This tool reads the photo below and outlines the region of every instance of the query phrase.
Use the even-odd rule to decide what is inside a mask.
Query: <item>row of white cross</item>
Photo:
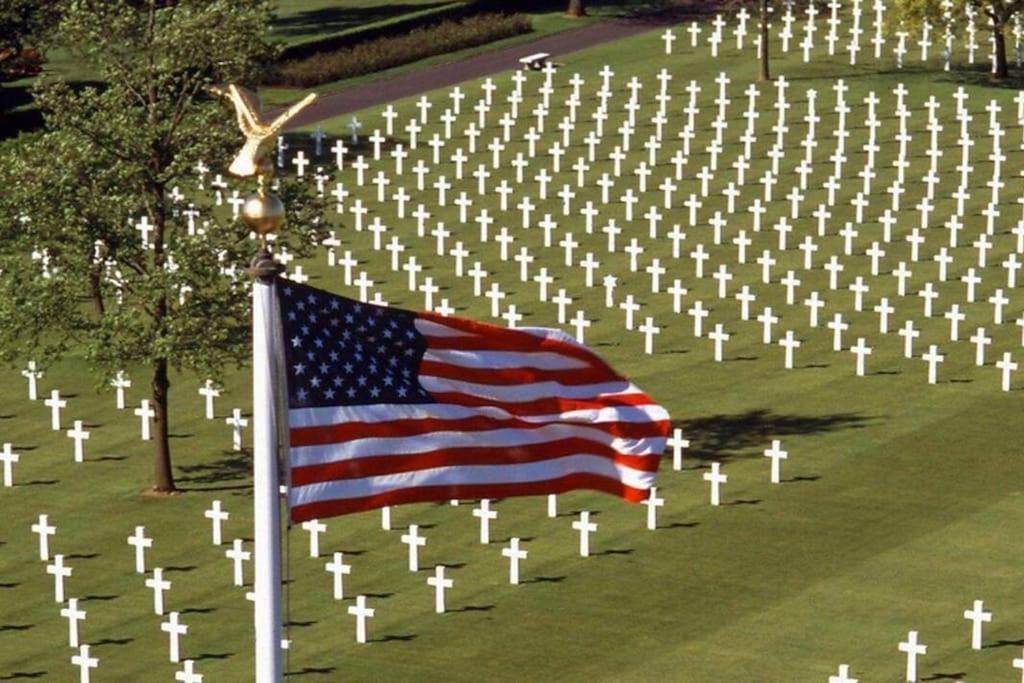
[[[345,269],[347,284],[354,284],[360,288],[360,296],[366,301],[369,288],[374,283],[361,272],[360,277],[353,279],[351,275],[352,266],[356,264],[351,257],[351,252],[346,252],[344,259],[338,260],[334,257],[334,246],[329,246],[328,261],[342,265]],[[901,142],[901,158],[905,158],[906,141],[905,122],[908,111],[902,101],[906,94],[906,89],[898,88],[896,92],[900,101],[897,111],[900,116],[903,140]],[[1001,324],[1002,315],[1001,310],[1009,302],[1002,289],[998,291],[989,298],[994,307],[997,324]],[[911,247],[911,262],[916,261],[924,240],[923,236],[915,229],[914,233],[908,237]],[[1020,265],[1016,258],[1016,253],[1012,253],[1004,265],[1008,272],[1008,281],[1011,287],[1015,286],[1015,274]],[[1000,362],[1003,378],[1002,383],[1005,389],[1009,384],[1009,375],[1014,369],[1015,362],[1005,354]],[[944,248],[935,256],[940,265],[940,281],[945,280],[949,262],[953,260]],[[970,270],[964,277],[968,292],[968,299],[973,301],[975,288],[980,280],[974,271]],[[642,330],[645,335],[645,348],[652,349],[652,337],[659,331],[651,320],[646,320]],[[374,234],[374,246],[378,249],[382,248],[380,238],[386,227],[378,217],[369,228]],[[431,278],[418,287],[424,294],[428,308],[434,308],[431,295],[437,290]],[[451,252],[456,258],[456,273],[462,270],[460,265],[469,254],[460,240]],[[932,284],[927,283],[922,291],[922,297],[925,298],[926,316],[930,315],[932,300],[937,295]],[[393,270],[398,268],[398,254],[406,248],[394,237],[388,247],[391,252]],[[979,262],[983,264],[985,260],[985,253],[993,245],[985,233],[975,244],[979,251]],[[905,263],[901,263],[899,268],[894,271],[894,275],[900,278],[900,288],[901,296],[905,295],[905,282],[910,273]],[[885,253],[876,241],[867,252],[872,256],[873,272],[877,274],[879,258]],[[812,327],[816,325],[814,321],[817,317],[818,308],[823,304],[816,292],[812,292],[808,304],[811,308]],[[703,269],[703,262],[707,257],[702,244],[698,244],[696,250],[690,255],[696,260],[698,276]],[[836,275],[844,267],[833,258],[825,267],[830,272],[831,288],[835,288]],[[508,248],[512,238],[504,228],[497,238],[501,244],[503,260],[508,258]],[[643,251],[635,238],[625,250],[631,253],[631,269],[636,271],[636,256]],[[444,253],[444,238],[451,233],[443,229],[443,225],[439,225],[431,234],[437,237],[439,253]],[[597,265],[591,253],[579,264],[587,267],[587,283],[592,285],[593,268]],[[883,319],[880,325],[884,334],[887,325],[885,318],[892,312],[887,300],[883,300],[877,308]],[[492,285],[492,291],[487,294],[492,297],[492,315],[500,315],[496,305],[505,294]],[[652,290],[658,291],[657,281],[658,274],[664,270],[656,260],[648,268],[648,272],[652,274]],[[415,282],[415,273],[420,269],[411,257],[404,267],[410,273],[410,289],[417,289]],[[475,282],[474,291],[480,296],[480,279],[485,275],[478,262],[470,273],[474,278]],[[424,230],[424,218],[429,217],[422,204],[414,215],[418,220],[417,231],[422,237]],[[572,263],[571,250],[577,244],[569,233],[560,244],[566,247],[566,262]],[[784,251],[786,231],[793,230],[784,219],[775,226],[780,235],[780,244]],[[579,311],[573,321],[577,327],[577,336],[582,336],[583,330],[590,322]],[[783,284],[787,284],[788,294],[787,299],[793,299],[793,286],[798,283],[791,270],[783,280]],[[361,226],[361,219],[366,210],[361,204],[361,200],[357,200],[352,207],[355,211],[357,231]],[[535,258],[522,249],[516,259],[520,261],[521,270],[525,273],[527,264]],[[685,291],[676,281],[673,294],[675,312],[680,312],[679,300]],[[866,290],[862,278],[850,285],[859,301]],[[726,280],[733,278],[722,263],[714,276],[726,278],[719,283],[721,292]],[[840,232],[848,244],[845,251],[850,252],[851,237],[856,235],[856,231],[851,230],[849,224]],[[521,318],[520,314],[512,307],[503,315],[511,326]],[[994,197],[1001,183],[998,176],[1000,154],[996,148],[995,153],[997,159],[993,184]],[[962,122],[969,117],[964,106],[964,98],[957,97],[958,117]],[[486,241],[486,229],[491,220],[484,210],[478,218],[487,220],[481,223],[481,241]],[[937,102],[929,100],[929,127],[933,129],[937,124],[934,115]],[[813,250],[817,248],[809,236],[800,247],[809,249],[805,254],[805,261],[809,260]],[[627,309],[627,329],[631,329],[632,308],[636,305],[631,299],[622,303]],[[406,201],[403,188],[399,188],[397,195],[400,217],[404,216],[403,202]],[[562,291],[555,301],[560,304],[560,322],[565,322],[564,309],[565,295]],[[950,225],[951,243],[956,244],[956,231],[962,227],[955,219]],[[742,252],[748,240],[742,232],[736,237],[741,254],[739,261],[743,262]],[[542,271],[535,279],[540,278],[542,294],[540,300],[546,300],[543,291],[546,287],[547,271]],[[933,359],[930,366],[932,369],[939,362],[936,350],[929,348],[928,357]],[[926,223],[926,212],[931,210],[927,197],[919,207]],[[891,216],[888,210],[883,217],[886,221],[886,237],[890,239]],[[702,311],[702,306],[697,305],[695,313],[698,317],[694,324],[696,328],[700,329],[700,319],[706,311]],[[958,215],[963,215],[964,184],[959,191],[959,201]],[[546,230],[546,243],[550,244],[550,229],[555,226],[548,217],[546,226],[542,223]],[[824,207],[818,207],[821,214],[819,221],[819,232],[821,232],[822,220],[829,214]],[[993,203],[988,209],[990,230],[992,217],[998,215]],[[994,105],[988,109],[993,123],[998,112],[998,105]],[[674,239],[685,239],[685,235],[676,228],[674,233],[669,235]],[[755,214],[755,232],[758,232],[757,223],[763,208],[753,205],[759,211]],[[787,356],[791,356],[792,342],[791,335],[787,335]],[[878,121],[874,113],[874,105],[871,103],[869,123]],[[736,297],[750,299],[752,295],[750,291],[746,289]],[[962,315],[957,308],[947,313],[955,319]],[[614,231],[609,237],[610,252],[614,252]],[[614,287],[615,280],[608,277],[603,281],[610,288]],[[334,235],[326,244],[337,245],[341,242]],[[762,254],[763,263],[769,264],[774,262],[769,253],[767,258]],[[995,134],[1001,130],[990,121],[990,130]],[[720,227],[716,224],[716,243],[720,243]],[[951,338],[956,341],[956,322],[951,330]],[[693,215],[696,202],[691,205],[691,224],[696,220]],[[672,250],[678,254],[680,242],[676,241]],[[845,130],[845,117],[840,122],[839,131]],[[933,133],[931,150],[936,150],[936,139]],[[840,98],[844,87],[840,82],[837,86]],[[1024,229],[1014,229],[1022,234],[1018,236],[1018,243],[1024,235]],[[344,196],[344,192],[338,192],[339,206]],[[898,206],[899,194],[894,194],[894,205]],[[863,211],[863,205],[855,201],[859,213]],[[771,310],[767,310],[765,316],[769,319],[773,318]],[[867,354],[862,351],[855,351],[861,359]],[[378,184],[378,198],[381,194],[383,185]],[[591,226],[592,217],[588,215],[588,230]],[[443,300],[440,305],[443,309],[449,305]],[[965,168],[964,172],[965,176],[970,173],[970,168]],[[443,183],[439,186],[442,193],[446,187]],[[296,277],[304,277],[301,272],[295,272]],[[934,164],[937,158],[933,154],[932,159],[934,173]],[[651,225],[652,235],[656,232],[655,226]],[[834,324],[840,327],[845,324],[840,321]],[[716,214],[715,221],[721,221],[720,215]],[[980,330],[979,337],[984,337],[984,330]],[[866,181],[866,190],[870,182],[869,176]],[[863,345],[859,344],[854,348],[863,349]],[[721,337],[722,331],[717,331],[716,336]],[[459,210],[465,211],[465,202]],[[811,121],[816,119],[810,111]],[[833,174],[832,181],[836,179],[838,174]],[[858,195],[858,200],[862,200],[864,195]],[[378,172],[378,179],[383,178],[382,174]],[[830,188],[830,193],[834,194],[834,188]],[[767,264],[763,270],[769,271]],[[748,302],[744,301],[744,311]],[[862,361],[858,361],[858,366],[862,366]],[[929,375],[933,376],[934,372],[930,370]],[[439,184],[444,178],[438,178]],[[528,220],[524,219],[524,224],[528,224]],[[785,91],[780,86],[780,93]],[[837,107],[842,112],[842,105]],[[904,167],[900,166],[901,175]],[[907,333],[914,335],[913,330]],[[873,132],[875,127],[869,127]],[[839,137],[840,142],[845,138]],[[1017,104],[1024,103],[1024,99]],[[524,207],[529,207],[528,202]],[[613,222],[608,226],[614,226]]]

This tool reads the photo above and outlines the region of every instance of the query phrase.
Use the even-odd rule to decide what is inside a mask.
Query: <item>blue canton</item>
[[[408,311],[366,304],[285,280],[279,280],[277,285],[280,304],[287,373],[289,408],[304,408],[355,405],[433,403],[433,398],[418,382],[418,369],[426,348],[426,339],[414,328],[415,314]]]

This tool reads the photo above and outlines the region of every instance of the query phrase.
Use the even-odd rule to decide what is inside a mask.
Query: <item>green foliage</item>
[[[203,234],[189,234],[188,223],[171,196],[174,186],[191,189],[199,160],[216,170],[224,168],[242,141],[232,115],[206,93],[213,83],[251,82],[275,50],[264,40],[269,12],[264,0],[186,0],[164,7],[155,0],[130,8],[103,0],[73,0],[67,4],[57,37],[101,73],[105,87],[74,90],[62,82],[40,84],[35,93],[45,116],[45,132],[20,146],[0,169],[0,301],[0,352],[5,360],[55,360],[73,349],[87,357],[102,382],[120,368],[141,364],[155,368],[154,399],[166,401],[166,367],[185,369],[216,379],[225,366],[242,362],[248,355],[247,261],[257,248],[244,228],[211,207],[202,206]],[[285,183],[280,192],[291,212],[287,239],[298,253],[306,252],[316,225],[309,216],[320,209],[307,192]],[[135,226],[142,216],[154,227],[146,249]]]
[[[0,5],[0,80],[15,78],[37,67],[38,59],[38,45],[43,42],[58,20],[61,3],[59,0],[1,0]]]
[[[514,14],[485,14],[467,18],[461,21],[446,21],[434,26],[416,29],[403,36],[382,38],[335,51],[317,54],[306,58],[284,62],[274,73],[273,80],[275,84],[298,87],[309,87],[324,83],[362,75],[401,65],[428,57],[488,43],[530,32],[532,28],[529,18]]]

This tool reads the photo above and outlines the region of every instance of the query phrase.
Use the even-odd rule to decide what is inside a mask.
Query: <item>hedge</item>
[[[528,17],[515,14],[481,14],[458,21],[445,21],[433,26],[415,29],[402,36],[378,39],[330,52],[319,53],[305,58],[283,61],[268,80],[268,85],[275,85],[306,88],[329,82],[350,78],[405,64],[436,55],[448,53],[493,42],[532,31],[532,26]]]

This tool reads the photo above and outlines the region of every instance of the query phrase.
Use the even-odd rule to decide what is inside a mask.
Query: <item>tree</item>
[[[770,72],[769,53],[770,34],[769,29],[769,0],[759,0],[760,16],[760,64],[759,81],[766,82],[771,80]]]
[[[995,80],[1004,81],[1010,76],[1006,48],[1005,32],[1016,14],[1024,10],[1024,0],[967,0],[963,2],[944,3],[943,0],[897,0],[887,15],[887,28],[890,33],[904,30],[917,33],[926,21],[934,26],[944,26],[951,22],[955,25],[962,25],[967,21],[968,13],[979,14],[987,19],[994,39],[995,57],[995,67],[992,75]]]
[[[569,0],[569,4],[567,10],[567,15],[574,18],[578,18],[586,16],[586,10],[584,4],[584,0]]]
[[[0,4],[0,75],[5,77],[11,75],[9,71],[27,48],[38,48],[39,43],[57,23],[61,3],[57,0],[3,0]]]
[[[243,227],[199,201],[206,229],[192,230],[174,199],[174,187],[195,188],[195,168],[201,159],[214,169],[224,168],[241,142],[233,117],[206,90],[214,83],[255,81],[261,65],[275,53],[265,39],[270,13],[264,0],[137,0],[131,3],[112,3],[107,0],[76,0],[68,4],[56,37],[99,73],[105,86],[74,91],[61,82],[40,86],[35,94],[44,112],[45,133],[22,146],[20,155],[0,167],[0,350],[9,361],[32,357],[45,362],[73,353],[83,355],[104,383],[116,370],[140,364],[151,371],[151,401],[155,412],[153,490],[165,493],[175,491],[169,440],[169,370],[185,369],[216,378],[226,365],[245,362],[249,346],[246,262],[256,248]],[[318,207],[306,191],[285,182],[280,192],[289,206],[291,229],[280,238],[300,253],[308,252]],[[145,246],[135,225],[143,218],[148,233]]]

